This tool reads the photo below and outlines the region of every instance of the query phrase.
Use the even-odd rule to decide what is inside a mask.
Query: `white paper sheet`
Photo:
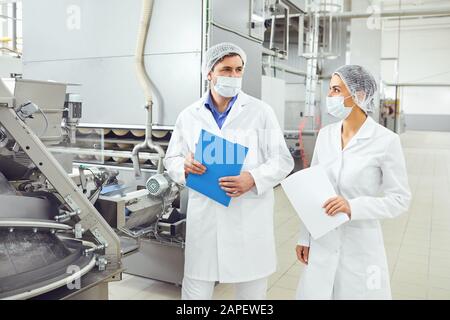
[[[344,213],[339,213],[334,216],[328,216],[322,207],[325,202],[329,199],[337,195],[323,167],[319,165],[296,172],[281,182],[281,184],[289,200],[307,229],[310,233],[313,239],[317,239],[349,220],[348,216]]]

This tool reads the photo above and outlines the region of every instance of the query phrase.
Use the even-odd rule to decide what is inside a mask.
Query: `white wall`
[[[400,38],[397,30],[398,22],[391,20],[384,23],[382,49],[382,57],[399,57],[399,82],[432,83],[450,83],[450,17],[444,18],[436,18],[409,20],[401,22]],[[383,70],[383,77],[388,80],[395,80],[394,74],[394,70],[390,69],[386,64]]]
[[[384,81],[395,83],[413,83],[419,86],[403,88],[400,97],[401,107],[406,115],[410,114],[444,115],[450,116],[450,87],[424,87],[419,84],[450,84],[450,18],[446,17],[431,18],[400,20],[400,35],[398,31],[398,20],[387,20],[383,25],[382,58],[391,58],[398,57],[398,62],[394,60],[382,61],[382,77]],[[430,119],[430,130],[434,124]]]
[[[446,115],[450,114],[450,87],[403,87],[400,92],[400,99],[403,110],[406,114],[411,114]]]
[[[20,74],[23,72],[23,68],[22,59],[9,56],[0,56],[0,77],[5,78],[7,78],[11,76],[11,74]]]

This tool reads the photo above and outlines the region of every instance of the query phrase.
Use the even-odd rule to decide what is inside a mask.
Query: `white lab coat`
[[[369,116],[361,128],[342,151],[341,142],[341,131],[342,121],[326,126],[319,133],[311,165],[323,165],[337,193],[348,200],[351,208],[351,220],[316,240],[312,239],[302,223],[301,223],[299,244],[310,246],[309,263],[305,268],[299,283],[297,299],[391,299],[389,273],[380,223],[380,219],[393,218],[408,210],[411,197],[404,157],[401,146],[399,136],[378,124]]]
[[[234,283],[251,281],[269,276],[276,270],[276,258],[273,219],[274,196],[272,188],[288,175],[293,168],[294,164],[273,110],[266,103],[240,92],[221,130],[217,125],[211,113],[204,105],[206,94],[198,101],[181,112],[177,120],[167,152],[164,164],[171,178],[180,184],[185,184],[184,167],[184,159],[188,152],[195,153],[195,147],[202,129],[234,142],[247,146],[249,150],[241,171],[249,171],[254,178],[256,186],[242,196],[232,199],[228,208],[194,191],[189,189],[187,217],[185,260],[185,276],[193,280],[214,281]]]

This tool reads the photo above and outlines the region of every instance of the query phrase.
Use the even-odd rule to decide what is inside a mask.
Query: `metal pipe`
[[[334,15],[330,14],[328,22],[329,22],[329,28],[328,33],[329,31],[328,37],[329,35],[329,44],[328,49],[327,47],[328,52],[333,52],[333,16]],[[338,29],[337,31],[339,31]]]
[[[259,40],[248,35],[244,33],[237,31],[226,26],[213,21],[211,23],[212,27],[213,26],[223,30],[234,34],[244,38],[251,41],[255,42],[259,44],[261,44],[264,42],[261,40]]]
[[[269,48],[270,50],[274,50],[274,45],[275,28],[275,18],[276,17],[272,16],[271,21],[270,35]]]
[[[211,11],[210,0],[204,0],[202,6],[202,16],[204,17],[202,25],[202,44],[201,57],[201,61],[204,61],[204,56],[206,52],[210,45],[211,28],[212,24],[211,15]],[[208,82],[209,81],[202,76],[201,79],[201,89],[200,94],[207,91],[209,86]]]
[[[392,83],[384,82],[383,84],[386,86],[390,86],[407,87],[450,87],[450,83]]]
[[[17,5],[14,1],[14,3],[12,3],[12,19],[13,17],[12,26],[12,49],[13,51],[17,51]]]
[[[285,72],[293,74],[304,77],[308,76],[307,75],[306,71],[301,70],[296,68],[291,67],[287,65],[279,63],[273,64],[268,63],[264,63],[263,65],[264,67],[275,68],[279,70],[285,71]]]
[[[80,155],[112,157],[132,159],[132,152],[128,151],[105,150],[95,149],[78,148],[62,147],[51,147],[48,149],[52,152],[56,152],[58,153],[69,154]],[[142,159],[145,160],[159,160],[159,155],[152,153],[141,153]]]
[[[450,7],[443,7],[439,8],[429,8],[413,9],[391,10],[385,10],[375,14],[381,18],[403,16],[401,17],[416,16],[432,16],[436,15],[443,16],[450,16]],[[360,12],[351,12],[347,11],[347,12],[338,13],[334,13],[333,16],[338,18],[347,19],[351,19],[368,18],[374,16],[374,13]],[[317,12],[321,16],[328,16],[330,12]],[[291,14],[290,17],[297,17],[301,16],[301,14]],[[283,15],[277,15],[276,18],[283,18]]]
[[[298,6],[297,4],[290,0],[283,0],[286,5],[290,8],[295,9],[293,10],[299,12],[304,13],[303,9]]]
[[[307,136],[316,136],[318,132],[319,131],[311,130],[303,130],[302,133],[302,135]],[[292,135],[294,134],[298,135],[299,131],[297,130],[284,130],[283,133],[288,135]]]
[[[265,55],[275,57],[282,59],[283,57],[284,56],[280,53],[273,50],[269,49],[265,47],[263,47],[262,50],[263,55]]]
[[[289,40],[290,42],[289,35],[290,23],[289,12],[289,8],[286,6],[284,10],[285,12],[284,34],[284,49],[285,59],[287,59],[289,54]]]
[[[443,15],[450,15],[450,7],[443,7],[441,8],[428,8],[412,9],[390,10],[385,10],[375,14],[382,18],[387,17],[399,17],[416,16]],[[352,13],[354,12],[345,12],[341,13],[338,13],[334,16],[345,19],[366,18],[370,17],[374,15],[374,13],[358,12]]]
[[[122,124],[118,124],[96,123],[79,123],[78,128],[83,128],[100,129],[98,130],[105,129],[116,129],[135,130],[145,130],[145,125]],[[161,125],[155,125],[151,128],[159,130],[169,131],[174,129],[174,126],[168,126],[170,125],[165,126]]]
[[[304,15],[302,15],[299,17],[298,36],[298,56],[300,56],[304,51]]]
[[[147,110],[147,121],[146,134],[145,141],[136,145],[132,151],[132,157],[133,167],[135,171],[135,176],[140,177],[141,175],[140,164],[138,155],[140,151],[147,148],[151,149],[156,150],[159,156],[157,171],[159,173],[163,173],[164,170],[163,165],[163,160],[165,156],[165,152],[160,145],[156,144],[152,141],[152,116],[151,107],[146,106]]]
[[[158,167],[158,173],[162,173],[164,169],[163,166],[163,161],[165,154],[163,148],[152,141],[152,126],[153,122],[152,115],[153,100],[152,93],[152,84],[145,67],[144,58],[144,52],[152,14],[154,0],[142,0],[142,12],[141,21],[136,51],[136,60],[135,60],[138,79],[144,92],[146,103],[147,118],[146,129],[145,128],[146,133],[144,142],[138,144],[133,148],[132,157],[133,166],[137,177],[141,177],[141,170],[139,160],[139,152],[144,149],[148,148],[157,152],[159,156]]]

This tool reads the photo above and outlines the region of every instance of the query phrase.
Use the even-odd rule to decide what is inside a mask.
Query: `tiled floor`
[[[385,242],[392,278],[392,290],[394,299],[450,299],[450,133],[428,132],[408,132],[402,135],[402,141],[407,162],[409,181],[413,195],[413,199],[409,213],[394,220],[387,220],[383,224]]]
[[[410,186],[413,193],[413,200],[409,213],[395,219],[382,222],[386,248],[391,275],[392,290],[394,299],[450,299],[450,133],[426,132],[407,132],[401,136],[407,161]],[[268,299],[293,299],[300,274],[303,267],[296,259],[294,250],[298,234],[298,219],[281,189],[277,187],[276,191],[275,228],[278,256],[278,270],[269,280]],[[123,281],[110,284],[110,299],[180,299],[180,288],[172,285],[133,276],[125,275]],[[219,283],[215,290],[214,299],[234,299],[233,286]]]

